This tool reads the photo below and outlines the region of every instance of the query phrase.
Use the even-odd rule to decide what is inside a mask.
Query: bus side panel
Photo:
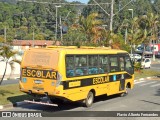
[[[90,90],[96,91],[95,92],[95,96],[104,95],[102,94],[107,94],[109,91],[109,86],[108,88],[109,84],[102,84],[100,85],[95,85],[84,87],[77,88],[67,89],[69,90],[64,90],[65,95],[66,93],[65,97],[70,100],[72,101],[76,101],[81,100],[86,98]]]
[[[66,79],[65,75],[66,77],[66,75],[65,71],[66,73],[65,67],[66,69],[65,64],[65,52],[63,51],[62,50],[59,54],[58,68],[58,72],[62,75],[62,81]]]
[[[116,81],[118,82],[112,82],[108,83],[110,84],[110,90],[108,94],[109,95],[116,94],[114,93],[119,93],[119,91],[120,81]]]
[[[75,89],[64,90],[64,97],[72,101],[76,101],[81,100],[86,98],[87,94],[86,90],[83,88],[82,87],[82,91],[80,88],[73,88]]]

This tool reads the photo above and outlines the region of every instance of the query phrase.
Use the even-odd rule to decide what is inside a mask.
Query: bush
[[[135,61],[134,66],[135,71],[139,71],[141,68],[141,63],[140,62],[136,62]]]

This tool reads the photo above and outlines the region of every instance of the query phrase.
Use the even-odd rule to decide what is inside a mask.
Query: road
[[[7,109],[7,111],[39,111],[43,113],[52,113],[50,114],[56,113],[56,114],[61,112],[64,111],[86,111],[84,112],[91,111],[160,111],[160,77],[158,80],[157,78],[154,80],[147,80],[135,81],[135,84],[134,89],[130,90],[128,95],[124,97],[120,97],[116,95],[108,97],[104,96],[96,97],[94,104],[89,108],[82,107],[80,104],[74,103],[68,103],[58,107],[41,105],[34,104],[30,104],[12,108],[11,109]],[[89,113],[92,116],[94,116],[94,112],[91,113],[93,114]],[[93,117],[91,118],[94,119]]]
[[[17,84],[19,81],[19,79],[13,79],[15,80],[9,79],[11,80],[4,80],[2,83],[2,85],[15,84]]]
[[[159,70],[160,72],[160,63],[158,64],[151,64],[151,69],[155,70]]]

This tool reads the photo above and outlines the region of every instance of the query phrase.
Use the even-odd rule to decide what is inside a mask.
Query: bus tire
[[[128,95],[127,87],[126,86],[125,92],[120,93],[120,97],[124,97]]]
[[[94,95],[92,91],[90,91],[87,96],[87,97],[83,102],[83,103],[85,107],[89,107],[92,106],[94,99]]]

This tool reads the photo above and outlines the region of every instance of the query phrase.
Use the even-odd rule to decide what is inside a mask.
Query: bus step
[[[24,102],[35,104],[45,105],[52,106],[58,106],[58,104],[51,103],[47,102],[40,102],[42,101],[38,102],[33,100],[33,101],[28,100],[24,100]]]

